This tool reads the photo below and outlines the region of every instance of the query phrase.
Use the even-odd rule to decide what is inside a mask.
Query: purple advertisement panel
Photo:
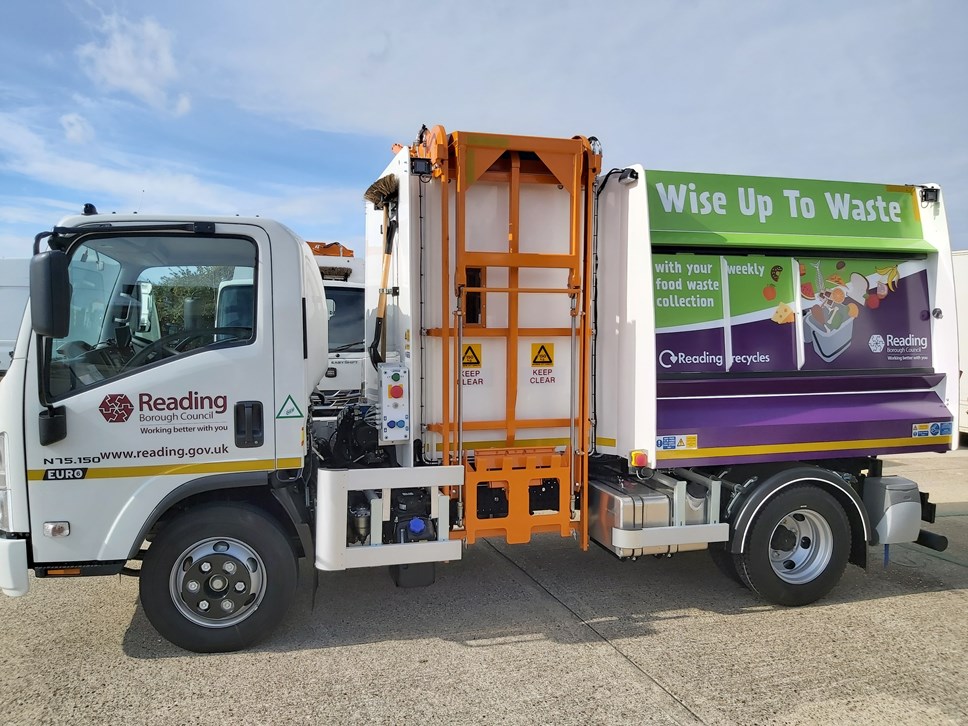
[[[741,324],[734,323],[731,327],[731,365],[729,371],[734,372],[792,371],[797,369],[797,350],[798,344],[795,325],[779,323],[771,319]]]
[[[829,260],[801,260],[801,303],[803,312],[804,354],[804,370],[895,369],[930,367],[931,321],[928,299],[927,274],[924,261],[891,262],[864,260],[839,261]]]
[[[659,333],[657,337],[657,358],[660,376],[664,373],[703,372],[724,372],[726,368],[725,334],[723,328],[708,328],[690,331]]]

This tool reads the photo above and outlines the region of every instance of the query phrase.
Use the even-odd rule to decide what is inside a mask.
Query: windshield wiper
[[[337,352],[346,351],[352,348],[359,346],[359,351],[362,352],[363,350],[364,340],[360,340],[344,344],[331,349],[330,352]]]

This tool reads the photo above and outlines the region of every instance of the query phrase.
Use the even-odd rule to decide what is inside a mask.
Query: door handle
[[[235,446],[241,448],[255,448],[263,445],[264,441],[263,407],[261,401],[241,401],[236,404],[234,412],[235,432]]]

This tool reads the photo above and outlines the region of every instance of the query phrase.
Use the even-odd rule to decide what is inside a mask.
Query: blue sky
[[[603,142],[606,166],[642,163],[647,168],[893,183],[939,182],[944,188],[953,247],[968,248],[968,42],[968,4],[957,0],[894,2],[545,2],[404,2],[330,3],[315,0],[170,2],[17,0],[6,4],[0,34],[0,257],[28,256],[33,235],[92,201],[103,212],[253,214],[278,218],[309,240],[339,240],[361,250],[363,231],[363,192],[389,162],[392,142],[410,143],[422,123],[460,130],[542,135],[595,135]]]

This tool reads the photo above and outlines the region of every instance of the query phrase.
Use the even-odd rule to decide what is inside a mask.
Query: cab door
[[[248,478],[275,469],[273,322],[270,303],[272,296],[268,237],[262,228],[244,224],[220,224],[209,235],[153,232],[149,223],[143,231],[118,233],[103,229],[79,237],[68,250],[71,287],[70,332],[62,339],[48,340],[41,358],[32,347],[25,400],[25,428],[33,554],[36,563],[127,560],[142,528],[154,510],[174,489],[208,477]],[[252,289],[249,310],[229,325],[216,320],[216,302],[220,283],[248,275]],[[41,442],[40,416],[63,415],[67,434],[58,441]],[[44,536],[46,522],[67,522],[54,536]],[[41,405],[41,392],[51,407]]]

